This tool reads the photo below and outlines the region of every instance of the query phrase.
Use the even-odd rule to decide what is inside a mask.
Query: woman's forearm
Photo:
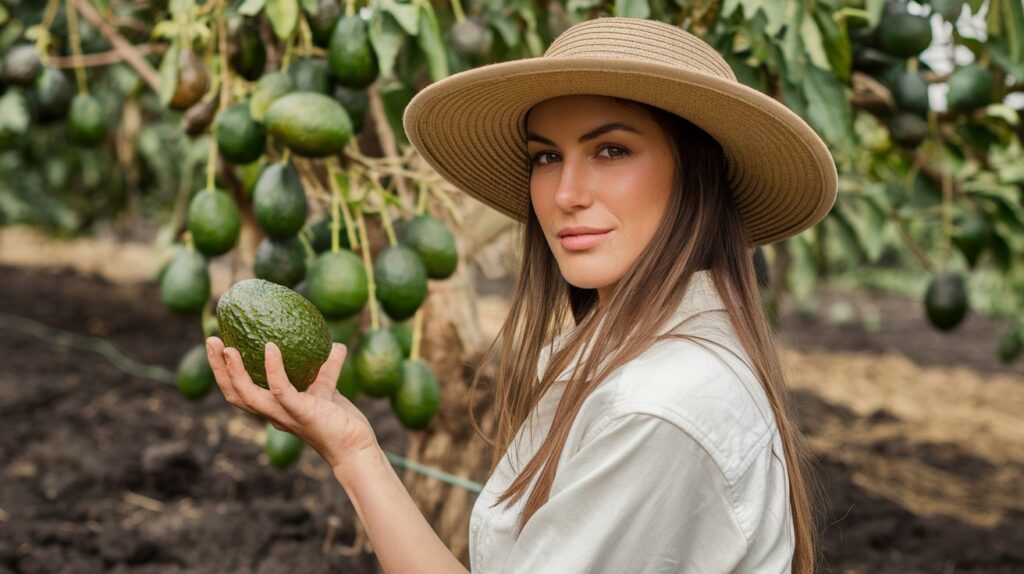
[[[411,497],[382,450],[378,447],[361,453],[333,469],[336,477],[346,491],[365,528],[384,571],[388,573],[462,574],[468,571],[435,533]]]

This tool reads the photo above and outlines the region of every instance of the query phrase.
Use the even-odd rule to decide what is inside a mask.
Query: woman
[[[706,43],[678,28],[661,22],[624,18],[602,18],[577,24],[559,36],[542,57],[495,64],[457,74],[425,88],[408,104],[404,120],[409,139],[429,164],[466,193],[524,223],[523,258],[510,310],[500,334],[501,360],[494,388],[498,432],[492,470],[471,516],[471,564],[475,572],[814,572],[816,552],[805,452],[791,414],[772,331],[762,312],[750,248],[794,235],[818,223],[835,201],[837,173],[826,146],[804,122],[778,102],[738,83],[725,61]],[[270,418],[274,425],[298,435],[326,458],[351,499],[386,572],[462,572],[466,571],[431,530],[378,446],[368,421],[334,386],[346,350],[336,345],[317,382],[302,394],[287,383],[276,346],[266,348],[270,392],[251,384],[237,352],[211,337],[208,351],[219,384],[230,403]]]

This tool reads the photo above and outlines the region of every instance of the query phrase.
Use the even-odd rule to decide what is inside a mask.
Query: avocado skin
[[[216,313],[225,345],[236,348],[241,356],[246,370],[255,384],[269,389],[266,377],[264,352],[266,343],[273,341],[281,351],[288,379],[297,390],[303,391],[313,382],[330,352],[332,343],[328,325],[318,310],[306,299],[289,288],[262,279],[254,278],[241,281],[232,286],[218,301]]]
[[[62,119],[67,116],[73,92],[71,84],[64,73],[58,69],[46,67],[36,80],[35,91],[35,100],[37,117],[41,123],[47,123]]]
[[[402,321],[413,316],[427,296],[427,272],[418,253],[411,248],[401,244],[385,247],[378,256],[374,268],[377,295],[387,315],[397,321]]]
[[[379,64],[376,53],[369,39],[367,26],[359,15],[347,15],[341,17],[335,25],[330,40],[328,62],[340,84],[355,88],[365,88],[378,78]]]
[[[276,241],[270,238],[264,238],[260,243],[257,248],[254,260],[254,274],[258,277],[291,288],[304,279],[306,272],[306,252],[300,240],[296,236],[280,241]]]
[[[225,158],[236,164],[246,164],[255,161],[263,154],[266,141],[266,132],[263,125],[253,120],[250,114],[248,103],[244,102],[229,107],[219,114],[216,120],[215,127],[218,148]]]
[[[368,332],[361,338],[354,351],[354,366],[362,391],[367,395],[374,398],[383,398],[395,393],[401,386],[403,373],[402,366],[403,358],[401,346],[391,331],[384,329],[379,329]]]
[[[458,260],[458,253],[455,240],[451,233],[442,222],[432,216],[421,214],[412,219],[406,227],[402,236],[401,240],[419,254],[429,277],[433,279],[444,279],[452,275],[457,268]]]
[[[343,250],[336,252],[326,252],[317,256],[309,266],[306,279],[308,297],[325,316],[334,319],[342,319],[356,315],[364,308],[369,298],[368,277],[362,261],[350,251]]]
[[[332,98],[321,93],[307,91],[289,93],[278,98],[269,105],[263,118],[268,133],[294,153],[307,157],[320,158],[340,152],[349,141],[352,130],[351,120],[342,105]]]
[[[197,313],[202,310],[210,296],[211,283],[206,258],[200,253],[194,251],[182,250],[175,257],[160,276],[160,287],[162,298],[165,304],[173,310],[182,313]]]
[[[237,241],[241,227],[241,219],[233,199],[223,190],[203,191],[194,196],[189,206],[188,227],[197,249],[207,256],[218,256],[231,250]]]
[[[208,360],[205,345],[195,345],[185,354],[179,362],[176,375],[176,386],[183,395],[192,400],[198,400],[207,394],[216,383],[214,374]]]
[[[291,164],[274,163],[265,167],[253,188],[253,209],[255,217],[261,228],[273,239],[282,240],[295,235],[304,225],[308,210],[306,195],[297,171]]]
[[[95,145],[104,139],[106,132],[106,125],[104,119],[104,110],[102,104],[95,98],[86,94],[78,94],[72,99],[68,115],[68,131],[69,139],[76,143],[87,146]]]

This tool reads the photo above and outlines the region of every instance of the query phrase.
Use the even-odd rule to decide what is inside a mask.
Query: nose
[[[558,208],[568,213],[589,206],[592,201],[591,182],[592,176],[588,171],[584,160],[569,159],[567,158],[562,161],[558,184],[554,196],[554,202]]]

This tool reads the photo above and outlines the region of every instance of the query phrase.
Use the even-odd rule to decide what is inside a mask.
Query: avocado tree
[[[1024,129],[1019,112],[1024,83],[1024,10],[1018,0],[933,0],[927,3],[874,0],[730,0],[668,3],[633,0],[535,3],[319,0],[177,0],[143,3],[120,0],[20,0],[0,7],[0,223],[33,223],[64,234],[109,227],[150,238],[162,255],[158,278],[163,301],[177,312],[194,314],[205,335],[216,332],[209,272],[210,260],[226,257],[249,266],[255,276],[299,292],[327,319],[332,338],[351,346],[337,385],[344,396],[388,400],[399,421],[413,431],[408,457],[465,476],[480,476],[486,456],[465,415],[469,387],[462,365],[476,362],[485,342],[475,321],[472,277],[466,264],[483,245],[513,227],[511,221],[467,198],[418,159],[401,128],[402,111],[413,95],[429,83],[477,65],[540,55],[557,35],[575,22],[607,15],[653,18],[682,26],[715,45],[745,84],[781,100],[808,121],[829,144],[841,175],[837,205],[820,226],[784,242],[754,251],[754,259],[769,310],[787,293],[804,306],[815,283],[824,278],[879,269],[908,269],[928,279],[920,291],[924,315],[937,330],[955,330],[972,308],[1011,319],[998,353],[1009,362],[1024,348]],[[458,555],[467,551],[466,528],[472,499],[464,492],[409,473],[405,480],[421,508]],[[182,357],[177,384],[186,397],[201,398],[213,387],[212,377],[199,346]],[[287,467],[302,447],[267,429],[267,450],[273,465]],[[943,70],[927,55],[954,55]],[[489,433],[493,419],[484,411],[482,429]]]

